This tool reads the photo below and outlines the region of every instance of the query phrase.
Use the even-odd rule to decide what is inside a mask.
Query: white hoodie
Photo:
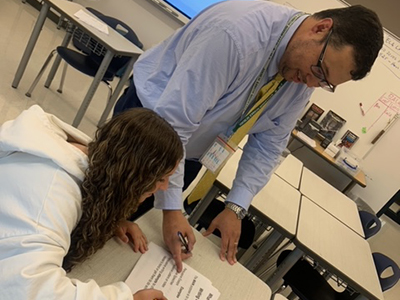
[[[6,122],[0,127],[0,300],[36,299],[45,300],[52,299],[133,299],[132,292],[125,283],[120,282],[100,288],[94,280],[86,282],[68,278],[61,265],[70,245],[70,234],[81,216],[81,195],[79,186],[83,179],[87,164],[87,156],[74,146],[67,142],[67,134],[86,146],[91,141],[88,136],[52,115],[46,113],[36,105],[23,112],[14,120]]]

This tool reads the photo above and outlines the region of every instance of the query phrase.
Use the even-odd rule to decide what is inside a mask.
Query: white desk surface
[[[267,284],[263,282],[239,263],[232,266],[225,262],[220,261],[219,256],[219,248],[214,244],[195,230],[194,231],[197,239],[192,257],[184,262],[189,265],[211,280],[213,284],[221,293],[219,300],[267,299],[271,299],[271,291]],[[129,246],[120,242],[116,239],[111,239],[107,244],[90,259],[72,270],[68,275],[69,277],[84,280],[91,278],[95,279],[98,284],[103,285],[125,280],[141,255],[133,252]],[[137,222],[149,240],[161,246],[164,246],[161,227],[162,215],[161,211],[153,209],[148,213],[141,217]]]
[[[267,184],[254,198],[251,205],[255,209],[260,213],[258,215],[264,216],[267,218],[265,221],[287,237],[289,239],[295,236],[297,226],[301,193],[281,178],[274,174],[272,174],[270,180]]]
[[[44,0],[45,3],[47,3],[56,10],[66,17],[76,25],[77,25],[84,31],[94,38],[106,47],[110,49],[116,54],[127,56],[131,56],[143,53],[143,51],[116,31],[110,27],[108,27],[109,34],[108,35],[102,32],[91,26],[79,19],[73,15],[80,10],[84,11],[90,15],[98,19],[98,18],[88,11],[81,5],[77,3],[72,2],[63,0]]]
[[[227,187],[230,188],[232,187],[236,174],[241,156],[243,152],[242,149],[238,148],[231,158],[230,158],[226,164],[222,169],[217,178],[217,180]]]
[[[293,155],[289,154],[282,162],[275,171],[275,175],[276,174],[297,189],[299,189],[300,181],[301,176],[303,167],[303,163]]]
[[[364,233],[362,227],[356,203],[349,198],[344,194],[322,179],[317,175],[305,167],[304,166],[300,186],[300,192],[342,222],[361,236],[364,237]]]
[[[259,216],[264,216],[268,219],[264,220],[270,225],[284,232],[286,237],[290,238],[294,236],[296,232],[297,220],[301,193],[280,177],[272,173],[270,180],[267,184],[254,198],[251,204],[252,207],[259,211]],[[242,154],[242,152],[239,148],[229,160],[216,179],[227,187],[231,189],[240,158]]]
[[[315,259],[323,266],[338,276],[369,299],[374,300],[382,300],[384,299],[368,242],[320,207],[306,197],[302,196],[297,233],[294,242],[301,250]]]

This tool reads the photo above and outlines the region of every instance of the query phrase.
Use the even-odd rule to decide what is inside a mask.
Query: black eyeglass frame
[[[333,93],[337,87],[329,83],[327,79],[324,71],[322,67],[322,62],[324,58],[327,47],[329,43],[329,41],[333,31],[333,29],[332,28],[328,34],[328,35],[323,48],[319,57],[318,62],[316,65],[311,65],[310,69],[314,76],[320,80],[319,83],[320,87],[327,91],[331,92]]]

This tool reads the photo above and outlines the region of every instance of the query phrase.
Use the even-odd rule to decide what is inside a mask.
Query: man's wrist
[[[240,220],[241,220],[247,215],[247,211],[242,207],[234,203],[230,202],[226,202],[225,207],[235,213],[237,218]]]

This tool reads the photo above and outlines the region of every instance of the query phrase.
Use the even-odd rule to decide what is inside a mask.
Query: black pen
[[[184,247],[186,251],[186,253],[190,253],[189,247],[187,242],[183,235],[179,230],[178,233],[177,233],[180,240],[180,241]]]

